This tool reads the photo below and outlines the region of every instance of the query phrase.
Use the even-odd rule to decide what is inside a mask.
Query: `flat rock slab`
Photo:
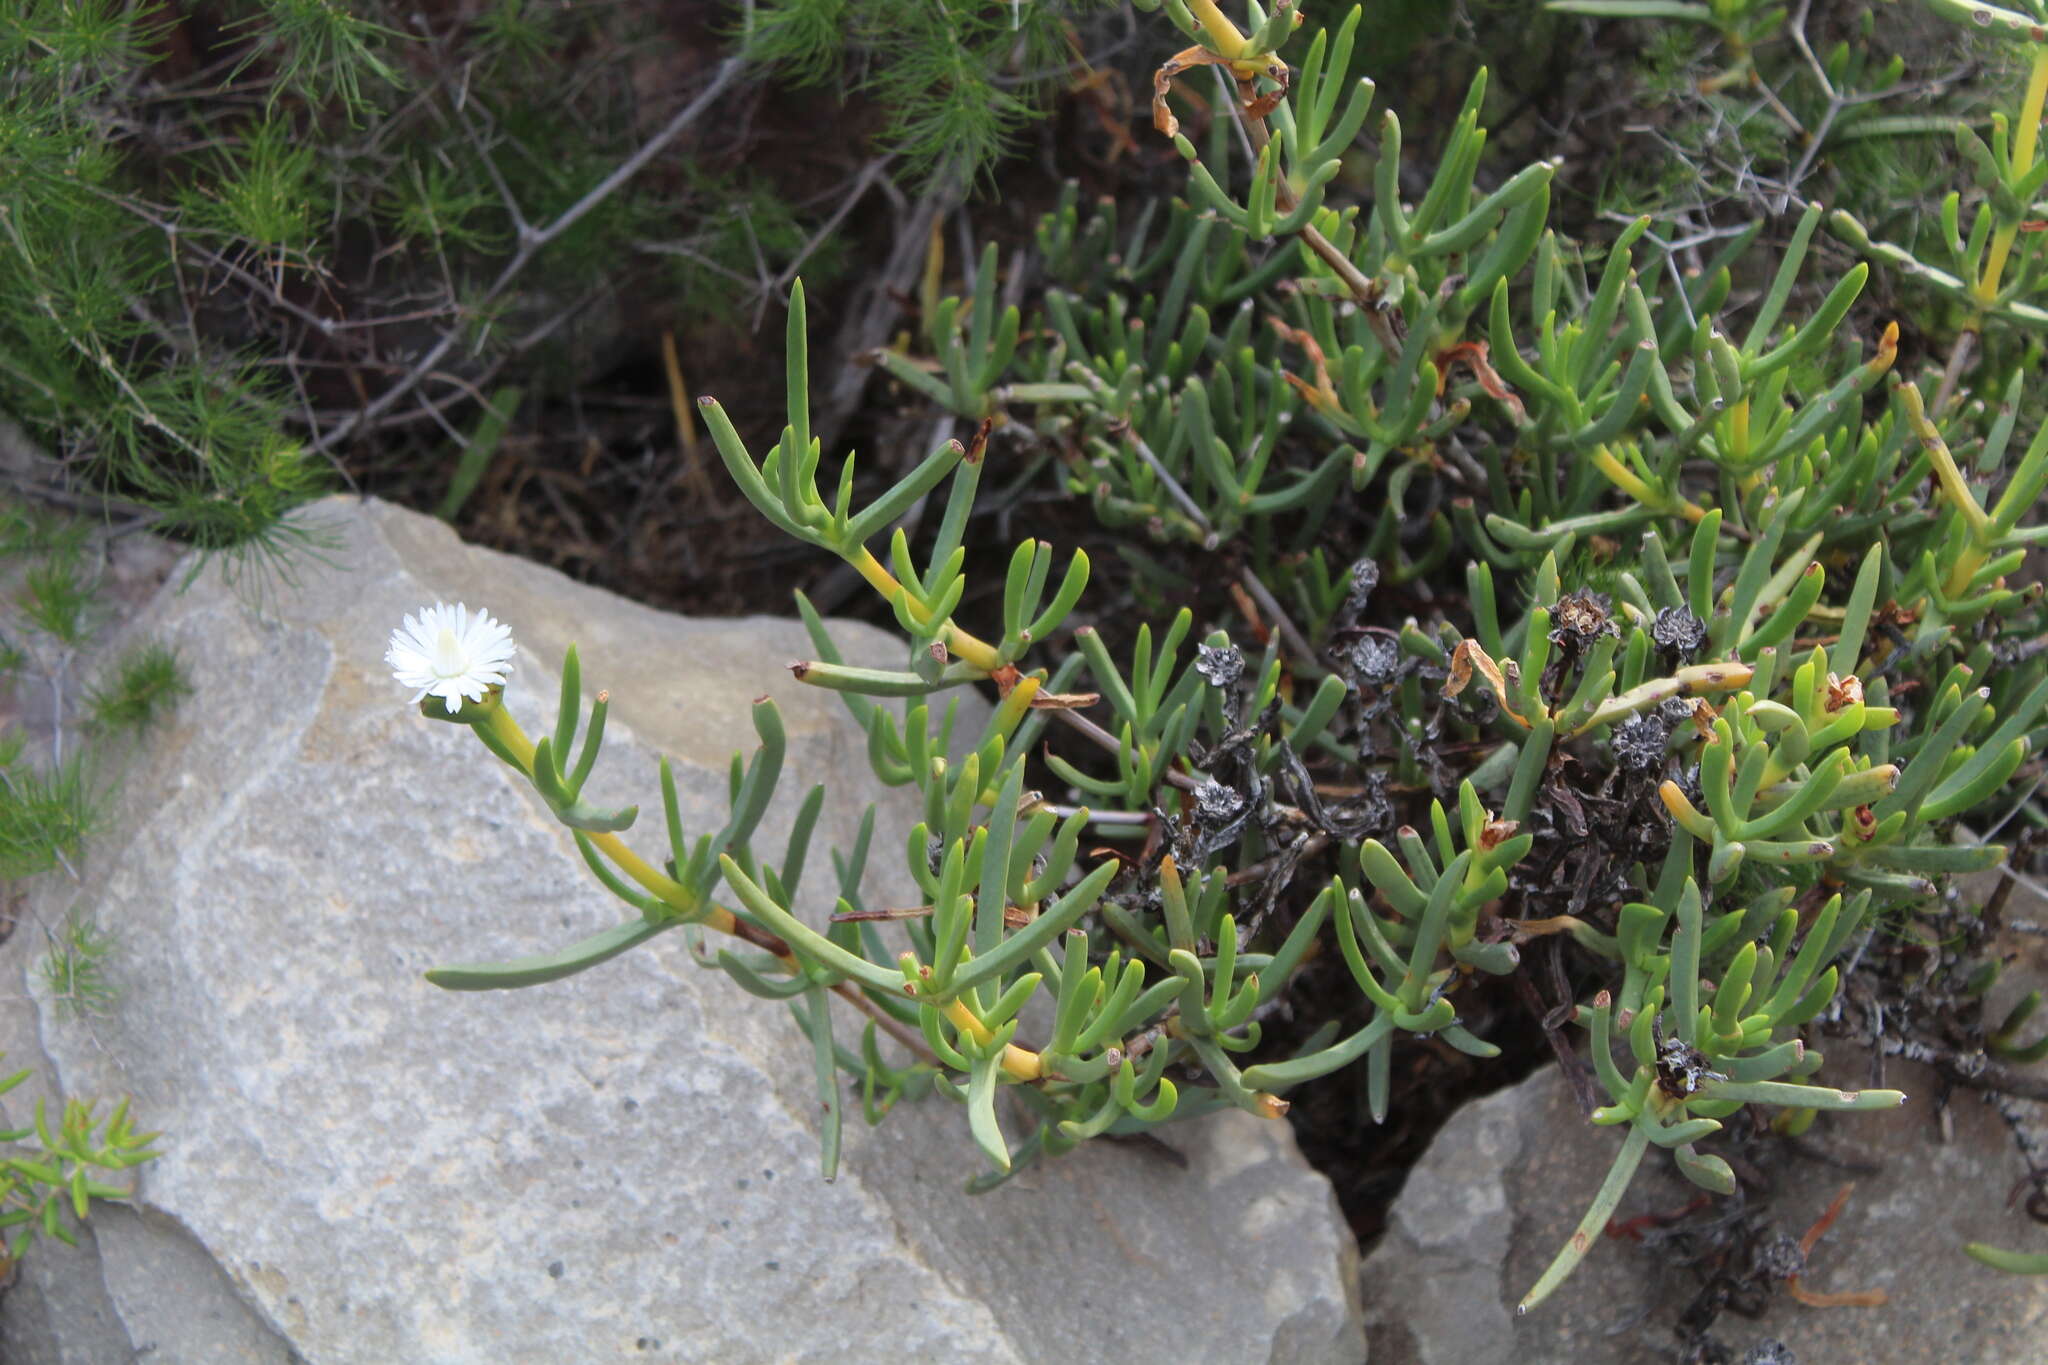
[[[101,1274],[74,1310],[47,1275],[17,1290],[0,1353],[26,1362],[88,1360],[83,1313],[157,1362],[819,1361],[1362,1361],[1353,1247],[1326,1182],[1299,1158],[1287,1125],[1231,1114],[1165,1130],[1187,1168],[1145,1146],[1099,1142],[975,1199],[960,1190],[980,1166],[959,1107],[938,1100],[850,1130],[839,1180],[820,1181],[809,1048],[785,1011],[694,965],[680,932],[568,981],[517,993],[447,994],[421,979],[430,966],[548,951],[631,915],[595,884],[538,800],[459,727],[422,720],[381,664],[389,631],[425,603],[462,600],[508,619],[521,647],[507,702],[532,734],[551,711],[563,649],[580,644],[587,690],[611,689],[611,727],[591,800],[643,806],[634,846],[660,853],[656,756],[673,759],[691,832],[722,820],[730,754],[753,745],[748,703],[774,694],[791,733],[785,788],[755,847],[778,851],[795,797],[814,780],[829,784],[806,891],[821,915],[828,848],[848,840],[867,801],[880,801],[876,862],[892,869],[915,802],[877,786],[837,698],[795,684],[782,664],[812,652],[799,626],[779,620],[690,621],[637,606],[534,565],[463,545],[440,523],[381,504],[336,500],[315,510],[338,539],[332,567],[302,563],[295,585],[204,573],[186,594],[161,594],[129,627],[180,649],[196,691],[137,759],[80,883],[44,878],[31,908],[47,923],[78,907],[119,931],[113,1011],[81,1023],[42,1000],[40,1044],[68,1092],[132,1095],[141,1123],[164,1131],[162,1159],[143,1170],[137,1208],[94,1220]],[[901,643],[864,626],[834,629],[851,661],[901,667]],[[900,871],[869,888],[874,904],[910,903]]]
[[[1398,1198],[1385,1237],[1366,1259],[1362,1279],[1373,1365],[1619,1365],[1678,1359],[1675,1324],[1706,1282],[1701,1270],[1679,1263],[1675,1242],[1658,1246],[1601,1236],[1580,1268],[1549,1300],[1518,1321],[1513,1310],[1590,1205],[1621,1138],[1585,1123],[1555,1067],[1464,1108],[1442,1130]],[[1803,1365],[1882,1361],[1887,1365],[2037,1365],[2048,1357],[2048,1277],[2005,1276],[1964,1256],[1966,1241],[2033,1246],[2028,1225],[2006,1203],[2015,1178],[2026,1172],[2005,1122],[1972,1092],[1951,1097],[1952,1138],[1943,1142],[1934,1103],[1940,1084],[1927,1068],[1893,1061],[1885,1083],[1909,1092],[1905,1108],[1880,1114],[1823,1115],[1796,1151],[1776,1143],[1766,1165],[1769,1221],[1796,1238],[1815,1222],[1845,1183],[1856,1186],[1834,1225],[1808,1258],[1803,1287],[1821,1293],[1884,1290],[1890,1302],[1880,1307],[1808,1308],[1779,1289],[1759,1319],[1724,1310],[1710,1329],[1737,1357],[1766,1339],[1783,1342]],[[1677,1173],[1667,1154],[1652,1148],[1615,1218],[1678,1211],[1702,1193]]]

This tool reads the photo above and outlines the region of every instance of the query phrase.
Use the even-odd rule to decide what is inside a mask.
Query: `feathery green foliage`
[[[153,6],[37,3],[22,6],[0,30],[0,227],[0,401],[38,431],[62,434],[63,450],[88,487],[149,498],[161,507],[163,528],[216,551],[287,536],[278,519],[325,486],[324,470],[300,446],[280,434],[277,381],[194,349],[190,297],[179,282],[179,264],[147,207],[134,201],[120,141],[107,137],[105,113],[134,94],[163,19]],[[198,249],[237,257],[272,279],[303,266],[314,202],[308,193],[313,151],[295,144],[284,123],[267,118],[207,161],[184,200]],[[183,317],[152,311],[175,295],[185,298]]]
[[[38,961],[37,968],[46,989],[61,1010],[74,1017],[90,1017],[105,1014],[119,996],[116,988],[108,978],[105,962],[117,946],[114,934],[90,918],[74,914],[54,933],[49,949]]]
[[[10,741],[6,764],[0,767],[0,880],[13,880],[38,875],[57,867],[62,860],[75,856],[99,824],[102,804],[92,789],[81,757],[66,763],[38,768],[21,763],[18,747]]]
[[[744,303],[759,312],[802,262],[816,280],[835,269],[838,244],[817,231],[830,210],[737,163],[736,118],[668,122],[660,75],[642,63],[660,29],[649,7],[577,7],[494,0],[474,14],[424,16],[388,3],[341,5],[328,0],[239,0],[217,26],[173,6],[23,0],[0,23],[0,404],[58,449],[64,491],[131,503],[159,532],[266,569],[321,546],[292,512],[331,489],[343,458],[384,432],[426,421],[448,428],[443,409],[480,391],[453,371],[507,367],[544,379],[594,303],[666,264],[688,307],[710,316]],[[833,83],[879,110],[892,172],[909,180],[985,178],[1066,64],[1065,6],[782,1],[755,7],[738,56],[694,83],[695,62],[678,64],[674,84],[726,109],[741,59],[773,81]],[[639,156],[707,123],[705,157]],[[566,81],[559,54],[574,51],[574,79]]]
[[[950,175],[966,181],[988,174],[1032,116],[1047,72],[1058,72],[1069,59],[1064,37],[1069,12],[1093,5],[981,3],[977,0],[938,0],[907,6],[884,0],[762,0],[738,34],[748,58],[794,86],[848,84],[870,95],[885,113],[884,147],[902,159],[907,177],[918,181]]]
[[[133,733],[144,731],[158,721],[191,690],[176,650],[152,641],[127,652],[116,664],[111,677],[88,692],[86,703],[93,726],[107,731]]]

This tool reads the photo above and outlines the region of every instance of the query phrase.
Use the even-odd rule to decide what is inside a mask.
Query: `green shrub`
[[[817,278],[836,267],[829,210],[748,167],[745,135],[719,128],[704,158],[674,158],[678,138],[731,106],[743,70],[782,91],[816,81],[859,87],[886,118],[890,171],[911,183],[984,178],[1061,66],[1062,7],[772,3],[746,9],[735,54],[697,82],[686,59],[653,73],[648,56],[670,57],[667,6],[579,6],[508,0],[431,20],[399,4],[338,5],[329,0],[236,0],[221,23],[183,6],[103,0],[21,0],[0,21],[0,401],[57,450],[66,487],[139,504],[155,530],[209,552],[274,568],[321,544],[292,510],[380,465],[395,434],[424,422],[469,448],[443,412],[502,369],[516,382],[557,372],[582,314],[665,266],[689,316],[713,318],[769,297],[801,262]],[[663,110],[665,86],[695,86],[682,109]]]
[[[1165,0],[1190,46],[1161,69],[1155,119],[1187,163],[1188,202],[1083,206],[1073,191],[1037,230],[1045,285],[1031,314],[999,305],[996,250],[925,319],[917,350],[875,357],[907,394],[980,428],[970,445],[948,442],[871,497],[851,455],[831,474],[810,428],[803,293],[791,298],[786,426],[764,454],[708,399],[704,410],[728,471],[757,512],[797,540],[839,557],[884,598],[906,640],[900,671],[846,667],[801,596],[818,653],[795,676],[845,695],[880,780],[921,793],[924,820],[835,852],[840,913],[815,926],[790,909],[822,793],[813,791],[780,858],[752,844],[785,754],[775,706],[755,705],[760,747],[732,764],[732,816],[715,834],[684,831],[666,767],[666,851],[647,858],[621,838],[638,812],[594,809],[579,794],[602,741],[604,695],[583,724],[573,650],[553,734],[529,741],[479,673],[452,714],[537,788],[633,918],[557,955],[429,973],[455,990],[535,985],[587,969],[680,923],[727,934],[714,962],[749,993],[786,1002],[814,1046],[826,1175],[836,1169],[847,1076],[870,1119],[931,1090],[964,1103],[992,1185],[1084,1140],[1233,1106],[1277,1118],[1291,1090],[1360,1060],[1373,1119],[1385,1117],[1397,1040],[1422,1034],[1480,1058],[1499,1051],[1459,1011],[1538,936],[1567,935],[1605,984],[1566,1012],[1588,1032],[1602,1124],[1625,1139],[1593,1209],[1521,1306],[1537,1304],[1571,1271],[1652,1145],[1707,1190],[1732,1193],[1736,1174],[1705,1143],[1744,1105],[1780,1105],[1790,1129],[1822,1110],[1891,1108],[1901,1094],[1820,1086],[1813,1030],[1881,922],[1928,903],[1950,874],[1995,867],[2005,851],[1971,831],[2045,819],[2021,768],[2048,737],[2043,591],[2021,569],[2041,541],[2048,435],[2027,392],[2048,252],[2031,210],[2048,168],[2037,153],[2048,58],[2027,17],[1978,5],[1930,5],[2012,43],[2029,71],[2017,114],[1982,145],[1960,124],[1971,180],[1946,201],[1938,260],[1873,237],[1854,216],[1807,205],[1775,248],[1752,227],[1693,259],[1638,216],[1607,242],[1571,241],[1551,225],[1557,162],[1497,170],[1486,162],[1482,70],[1428,174],[1411,176],[1400,121],[1351,70],[1359,10],[1297,39],[1289,7],[1237,26],[1206,0]],[[1119,572],[1135,599],[1197,603],[1131,633],[1079,616],[1091,560],[1030,538],[996,561],[1001,593],[969,594],[968,566],[990,560],[975,501],[996,450],[1030,450],[1118,537]],[[1361,1024],[1320,1018],[1278,1053],[1262,1033],[1313,955],[1337,953],[1358,991]],[[1954,307],[1947,359],[1902,363],[1898,327],[1857,307],[1874,270]],[[1710,22],[1746,73],[1784,12],[1717,0],[1713,5],[1565,4],[1556,9]],[[906,917],[864,909],[858,888],[870,853],[900,848],[926,903]],[[962,735],[944,691],[975,686],[998,702],[979,735]],[[913,540],[899,521],[928,498],[938,524]],[[1864,260],[1826,269],[1822,226]],[[834,1020],[833,994],[861,1015],[857,1043]],[[1216,83],[1205,128],[1182,96]]]

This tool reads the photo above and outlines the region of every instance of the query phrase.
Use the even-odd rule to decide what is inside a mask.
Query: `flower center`
[[[452,628],[443,626],[435,637],[433,656],[433,667],[437,677],[446,678],[461,675],[467,671],[467,662],[460,647],[460,643]]]

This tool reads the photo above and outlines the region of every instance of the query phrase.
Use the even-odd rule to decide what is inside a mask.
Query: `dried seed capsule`
[[[1804,1269],[1806,1257],[1797,1240],[1788,1234],[1781,1234],[1770,1241],[1757,1246],[1752,1254],[1755,1273],[1771,1279],[1784,1280],[1800,1274]]]
[[[1622,767],[1639,770],[1647,770],[1661,763],[1670,734],[1669,726],[1658,716],[1640,714],[1631,717],[1615,728],[1610,743],[1615,760]]]
[[[1383,772],[1376,770],[1367,773],[1363,792],[1349,804],[1363,828],[1369,831],[1380,832],[1393,830],[1397,822],[1397,812],[1386,792],[1386,778]]]
[[[1401,660],[1399,646],[1395,640],[1379,635],[1366,635],[1353,644],[1350,650],[1350,662],[1359,682],[1379,686],[1393,682],[1399,674]]]
[[[1551,608],[1553,628],[1549,636],[1551,642],[1572,653],[1585,653],[1601,636],[1618,634],[1611,618],[1611,602],[1606,595],[1582,589],[1562,596]]]
[[[1797,1365],[1796,1354],[1791,1348],[1776,1339],[1767,1338],[1759,1341],[1741,1358],[1740,1365]]]
[[[1658,611],[1652,623],[1650,634],[1653,642],[1666,651],[1687,659],[1692,658],[1706,642],[1708,632],[1706,623],[1683,606],[1664,608]]]
[[[1226,688],[1234,684],[1244,671],[1244,659],[1242,653],[1233,645],[1217,646],[1202,644],[1197,646],[1198,657],[1195,666],[1196,672],[1214,687]]]
[[[1196,822],[1205,829],[1214,829],[1227,826],[1243,812],[1248,802],[1247,796],[1210,779],[1202,784],[1194,791]]]
[[[1374,589],[1378,586],[1381,576],[1379,566],[1372,560],[1360,560],[1352,565],[1350,571],[1351,586],[1346,603],[1347,608],[1354,613],[1362,611]]]
[[[1652,1033],[1655,1045],[1655,1066],[1658,1088],[1673,1099],[1685,1099],[1698,1092],[1708,1080],[1727,1080],[1725,1076],[1710,1069],[1705,1055],[1676,1036],[1667,1037],[1662,1032],[1660,1019],[1652,1019]]]

